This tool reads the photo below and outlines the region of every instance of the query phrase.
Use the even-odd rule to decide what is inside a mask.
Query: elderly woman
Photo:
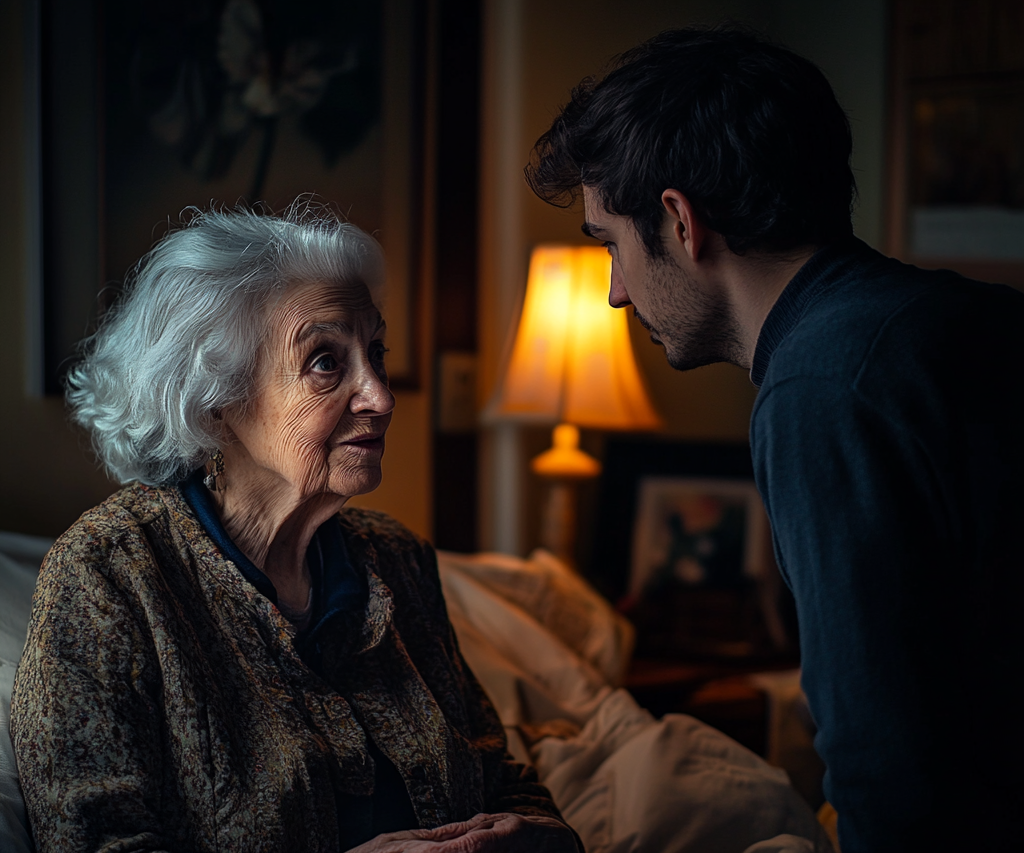
[[[460,655],[445,610],[432,549],[392,519],[376,512],[343,508],[349,497],[375,489],[395,400],[387,387],[384,323],[375,302],[382,271],[379,249],[363,232],[324,213],[307,211],[279,218],[240,211],[202,213],[158,244],[141,263],[123,300],[107,317],[68,379],[68,399],[76,420],[91,430],[97,453],[125,488],[82,516],[50,551],[39,578],[29,636],[15,686],[12,731],[26,801],[38,849],[133,851],[576,851],[577,842],[533,772],[509,759],[500,721]]]

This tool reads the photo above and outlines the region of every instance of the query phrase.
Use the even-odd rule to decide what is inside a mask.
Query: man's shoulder
[[[824,289],[808,306],[774,354],[765,384],[769,386],[798,377],[852,384],[863,378],[874,364],[889,369],[900,364],[905,368],[938,355],[947,359],[968,358],[981,342],[1018,349],[1024,334],[1024,294],[1006,286],[974,281],[947,270],[924,270],[891,260],[873,265],[861,276],[853,275]]]

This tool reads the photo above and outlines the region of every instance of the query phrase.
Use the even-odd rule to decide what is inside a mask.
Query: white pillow
[[[53,541],[47,539],[0,532],[0,849],[14,853],[29,853],[33,848],[20,788],[9,730],[9,715],[14,673],[23,650],[31,608],[31,600],[40,564]]]

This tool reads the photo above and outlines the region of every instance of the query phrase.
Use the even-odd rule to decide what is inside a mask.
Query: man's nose
[[[621,274],[618,274],[613,270],[611,277],[609,295],[609,304],[614,308],[624,308],[631,304],[629,297],[624,285]]]

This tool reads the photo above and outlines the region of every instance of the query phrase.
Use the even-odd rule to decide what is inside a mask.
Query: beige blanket
[[[518,758],[533,762],[566,818],[579,832],[589,853],[798,853],[825,852],[833,849],[809,807],[790,785],[787,775],[721,733],[686,715],[669,714],[657,721],[619,687],[632,650],[633,628],[581,579],[546,552],[537,551],[527,561],[499,554],[462,555],[440,552],[439,565],[450,617],[465,656],[499,710]]]

